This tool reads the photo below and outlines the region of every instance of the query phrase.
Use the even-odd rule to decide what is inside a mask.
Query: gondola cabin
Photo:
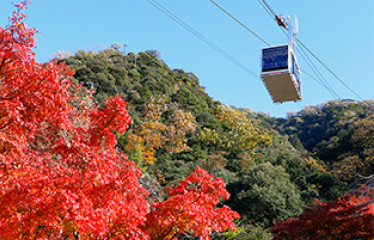
[[[275,103],[280,103],[288,101],[296,101],[301,100],[300,81],[300,71],[293,49],[288,45],[280,45],[282,46],[268,47],[262,49],[262,68],[261,77],[269,92],[272,98]]]

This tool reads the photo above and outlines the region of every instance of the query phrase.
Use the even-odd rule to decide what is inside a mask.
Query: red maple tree
[[[107,99],[103,107],[99,108],[94,104],[89,94],[70,82],[73,72],[65,65],[54,62],[38,63],[32,50],[35,45],[36,30],[28,28],[24,22],[26,16],[22,11],[27,3],[15,4],[17,9],[9,19],[10,23],[8,27],[0,29],[0,235],[2,239],[158,239],[157,229],[168,229],[169,233],[165,236],[192,231],[195,235],[207,238],[211,230],[224,231],[228,228],[235,229],[232,220],[239,217],[237,213],[227,208],[216,208],[220,196],[227,198],[228,194],[224,189],[223,180],[214,179],[200,168],[171,192],[171,198],[165,202],[152,204],[149,208],[146,199],[147,193],[138,182],[141,175],[140,169],[115,147],[117,142],[113,130],[123,134],[131,120],[126,109],[126,103],[118,96]]]
[[[293,240],[309,240],[332,239],[338,240],[347,239],[365,240],[374,239],[374,214],[373,191],[371,191],[371,195],[361,196],[357,197],[353,194],[349,194],[339,198],[335,201],[323,203],[317,200],[316,204],[312,205],[312,207],[306,210],[298,217],[289,219],[278,223],[273,226],[271,230],[275,236],[274,240],[280,240],[284,239]]]
[[[155,240],[161,240],[172,239],[179,234],[186,233],[190,233],[195,236],[201,236],[205,239],[208,239],[213,230],[220,232],[224,232],[228,228],[235,231],[235,226],[232,220],[240,218],[239,214],[226,207],[214,208],[219,202],[221,197],[227,200],[230,194],[225,190],[225,183],[221,178],[213,179],[213,175],[207,173],[207,171],[198,167],[195,171],[184,180],[178,183],[176,187],[168,191],[170,197],[167,201],[154,203],[151,206],[151,212],[147,215],[147,219],[145,228],[151,238]],[[157,228],[147,226],[158,226]]]

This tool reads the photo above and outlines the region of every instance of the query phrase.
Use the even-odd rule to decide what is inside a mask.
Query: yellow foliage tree
[[[133,133],[129,134],[127,138],[128,143],[124,150],[128,153],[130,157],[134,157],[135,153],[138,154],[137,158],[133,160],[135,160],[139,163],[143,163],[143,161],[148,164],[153,164],[155,159],[154,155],[156,151],[162,147],[166,143],[166,138],[163,133],[165,133],[166,125],[160,122],[161,114],[161,105],[155,104],[153,100],[151,103],[146,105],[145,109],[143,112],[143,120],[138,126],[134,128]]]
[[[126,152],[131,156],[133,156],[129,153],[141,153],[141,159],[137,159],[138,163],[143,163],[152,165],[156,159],[155,156],[156,151],[163,148],[171,154],[180,152],[187,149],[187,139],[186,135],[196,130],[196,124],[194,116],[190,113],[182,110],[176,110],[172,116],[170,122],[161,122],[161,116],[163,112],[169,109],[168,105],[165,104],[165,98],[160,98],[157,100],[152,100],[151,104],[146,104],[141,123],[134,128],[133,133],[128,136],[127,140],[128,144],[125,147]]]
[[[182,110],[176,110],[172,116],[172,120],[170,124],[166,127],[167,141],[166,150],[170,153],[178,153],[182,151],[187,149],[187,135],[195,131],[196,129],[196,124],[194,116],[190,113]]]
[[[198,136],[200,140],[204,142],[208,145],[218,145],[221,143],[219,135],[214,129],[206,128],[205,127],[199,132]]]
[[[218,120],[228,126],[228,129],[221,140],[224,145],[229,149],[236,147],[244,148],[242,149],[251,151],[255,150],[258,144],[270,145],[272,141],[271,137],[266,130],[262,131],[258,128],[254,127],[250,120],[240,111],[230,107],[220,105],[215,108],[215,115]]]

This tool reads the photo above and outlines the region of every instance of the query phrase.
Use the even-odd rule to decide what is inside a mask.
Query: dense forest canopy
[[[119,145],[153,180],[156,185],[167,186],[184,178],[197,166],[201,166],[218,177],[224,177],[231,197],[226,203],[242,216],[240,224],[244,236],[259,231],[266,237],[264,230],[276,222],[300,214],[303,209],[317,198],[323,201],[334,200],[362,179],[374,173],[373,149],[374,101],[335,100],[319,105],[306,107],[299,112],[291,114],[285,118],[273,118],[265,114],[223,105],[209,97],[195,75],[179,69],[170,69],[160,58],[160,53],[154,50],[137,53],[122,54],[115,46],[99,52],[90,52],[80,51],[73,55],[59,59],[76,70],[73,80],[95,90],[94,97],[98,103],[108,96],[118,93],[129,103],[128,109],[135,122],[131,131],[124,135],[117,135]],[[155,193],[160,200],[166,195]]]

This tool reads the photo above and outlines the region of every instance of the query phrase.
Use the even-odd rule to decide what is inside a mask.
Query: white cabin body
[[[275,103],[281,102],[280,103],[288,101],[296,101],[301,100],[301,85],[300,70],[293,49],[288,45],[283,45],[279,46],[276,46],[264,48],[262,50],[262,68],[261,77],[271,96]]]

